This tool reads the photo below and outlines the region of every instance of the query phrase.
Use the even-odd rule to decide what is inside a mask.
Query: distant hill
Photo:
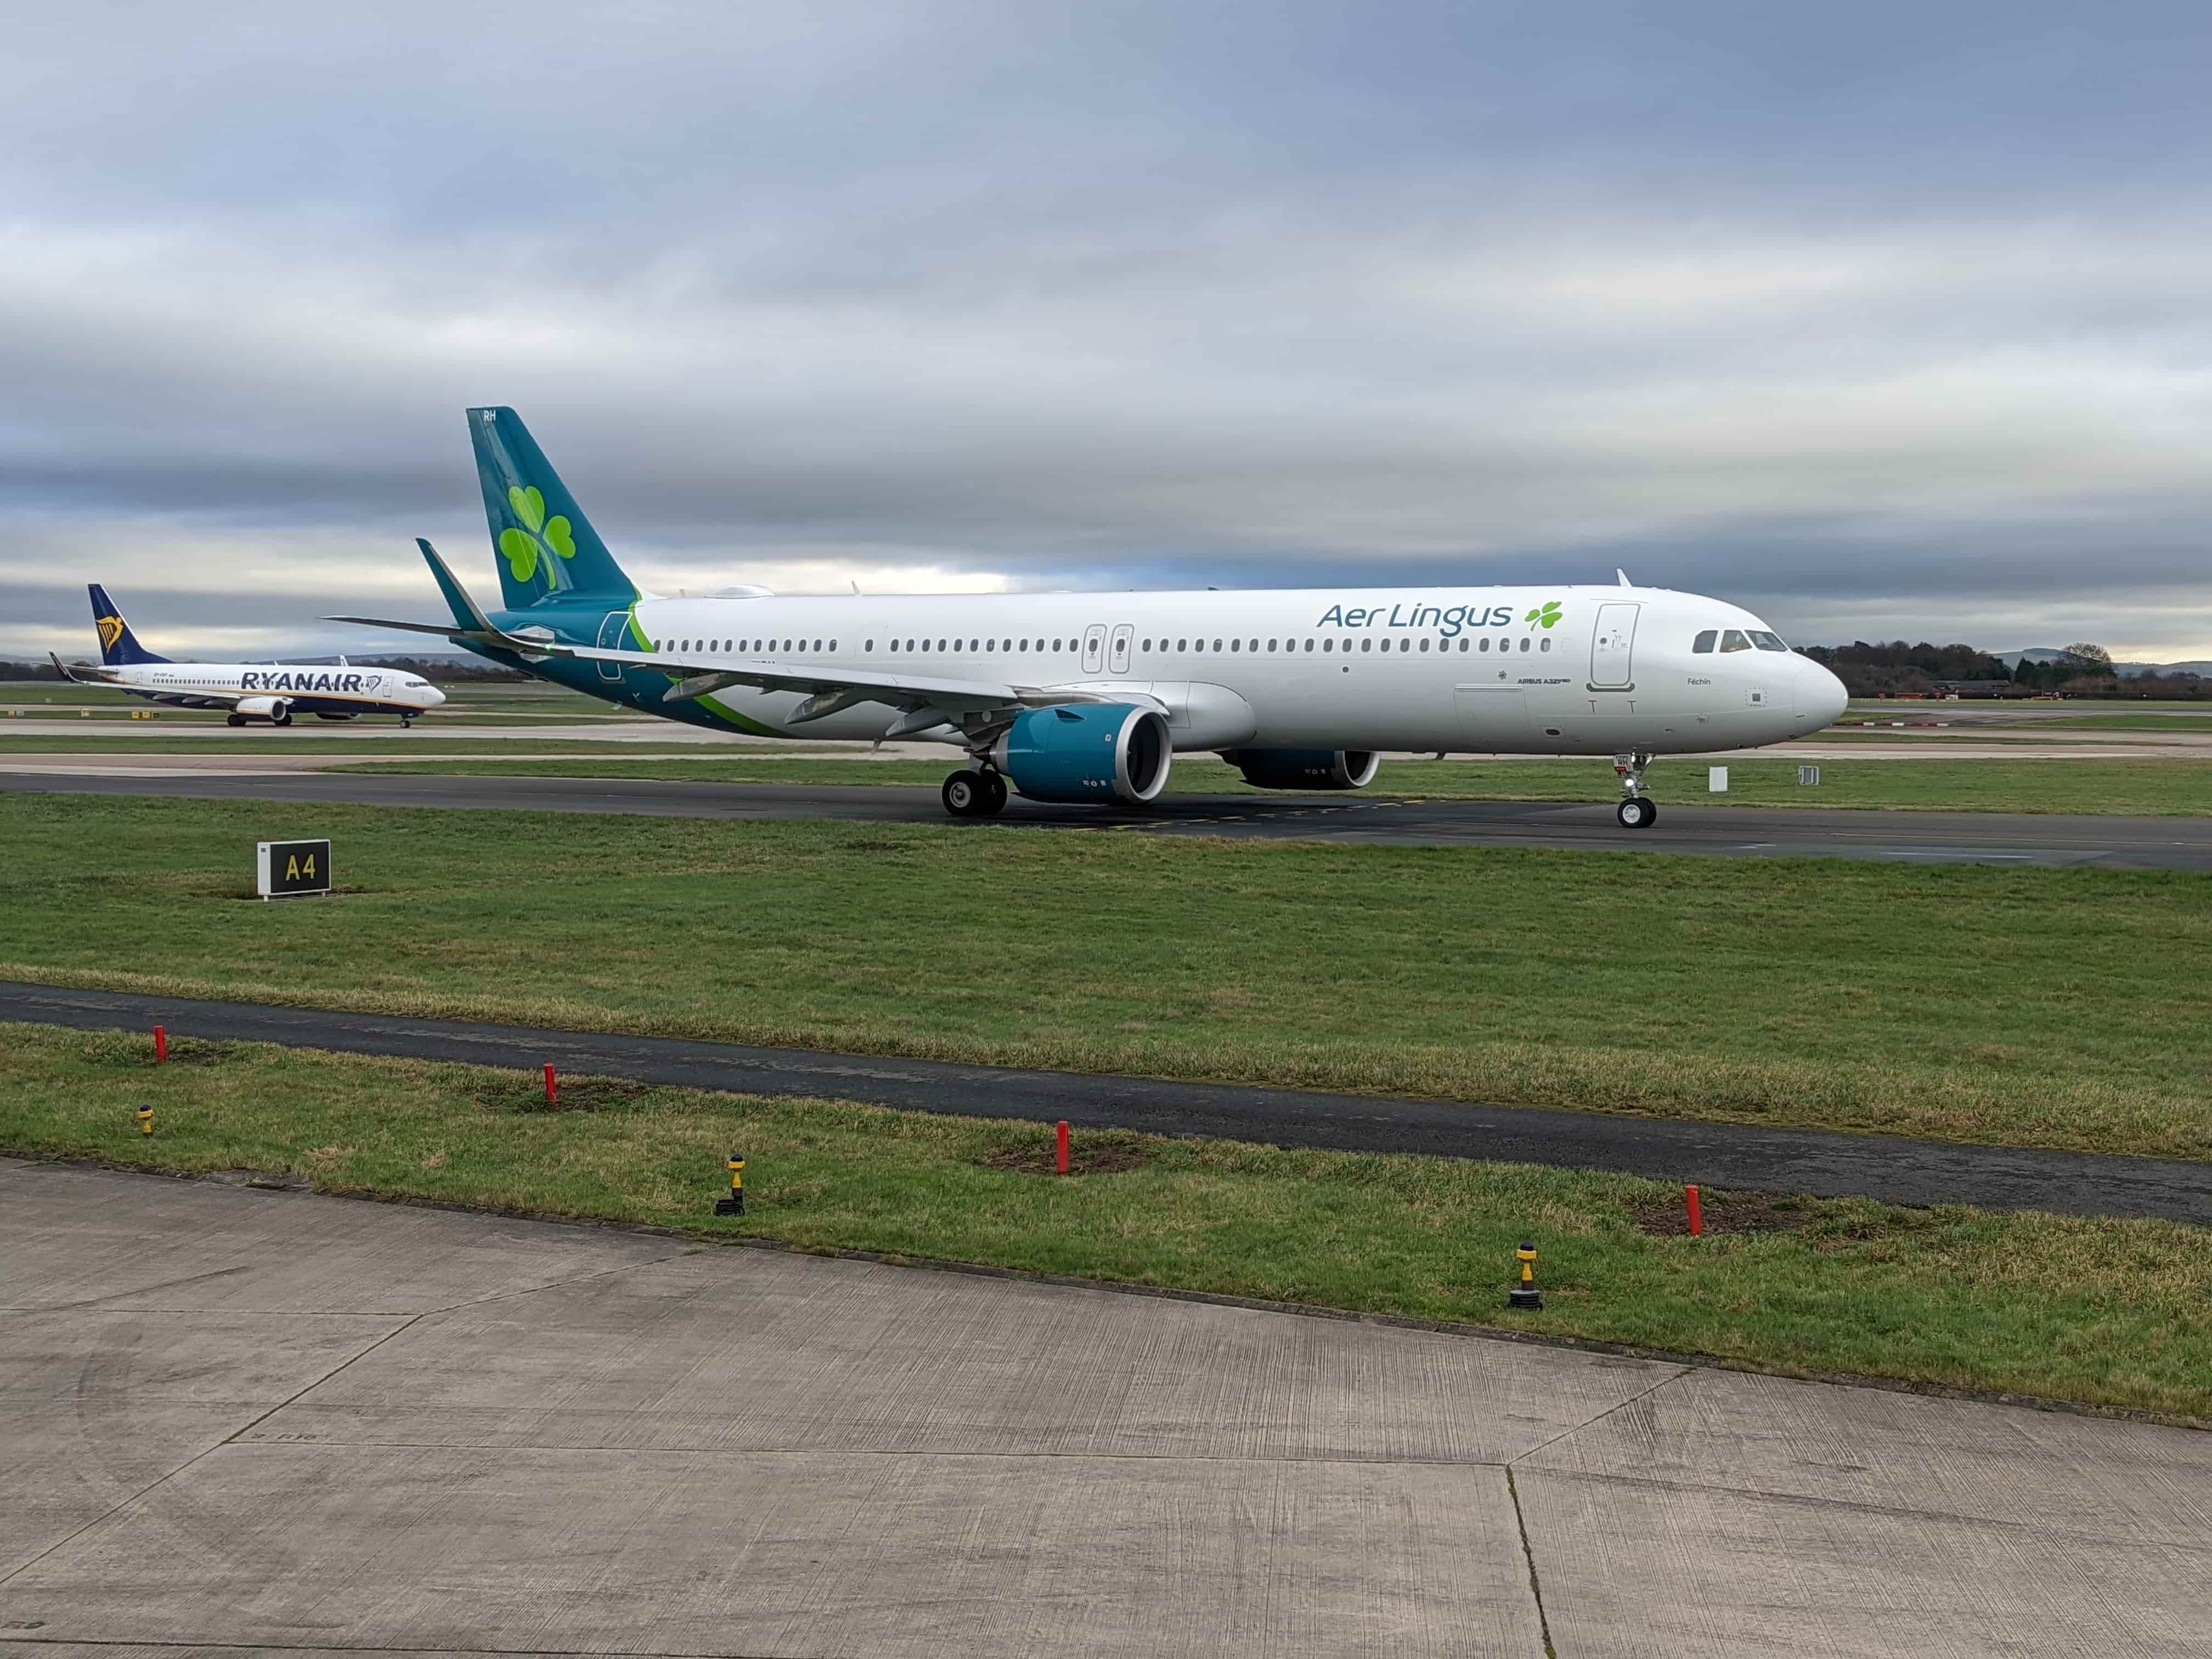
[[[2121,678],[2188,674],[2212,678],[2212,660],[2199,659],[2163,664],[2133,662],[2116,662],[2113,665],[2115,674]],[[2022,659],[2036,663],[2047,663],[2063,660],[2066,653],[2061,649],[2048,647],[2031,647],[2026,649],[1990,653],[2009,669],[2015,669]]]

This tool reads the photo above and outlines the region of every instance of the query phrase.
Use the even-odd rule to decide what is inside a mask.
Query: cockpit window
[[[1719,648],[1723,653],[1744,651],[1753,647],[1743,631],[1731,629],[1724,631]]]
[[[1716,629],[1708,629],[1700,632],[1696,635],[1692,647],[1693,653],[1700,654],[1711,653],[1714,650],[1718,633]]]
[[[1749,636],[1755,647],[1763,651],[1786,653],[1789,649],[1785,642],[1771,631],[1750,630]]]

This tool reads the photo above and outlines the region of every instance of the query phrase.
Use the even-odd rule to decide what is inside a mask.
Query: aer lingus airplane
[[[175,661],[145,650],[100,584],[88,586],[102,658],[101,665],[66,665],[51,653],[54,666],[67,680],[112,686],[152,702],[184,707],[226,708],[232,726],[262,719],[279,726],[291,725],[295,711],[332,720],[349,720],[363,713],[397,713],[404,725],[446,701],[443,693],[417,675],[393,670],[350,666],[342,659],[337,665],[256,664]]]
[[[1642,829],[1656,820],[1644,773],[1655,755],[1755,747],[1817,732],[1846,707],[1843,685],[1746,611],[1718,600],[1637,586],[1380,588],[1357,584],[1310,590],[782,598],[753,586],[674,599],[643,592],[625,574],[511,408],[467,411],[502,592],[503,609],[483,611],[428,542],[417,542],[454,617],[451,626],[349,617],[333,620],[443,635],[489,659],[628,707],[714,730],[854,741],[933,738],[966,751],[941,791],[947,811],[962,817],[997,813],[1012,789],[1036,800],[1144,805],[1160,796],[1175,754],[1217,750],[1260,787],[1356,789],[1373,779],[1380,750],[1610,756],[1620,781],[1620,823]]]

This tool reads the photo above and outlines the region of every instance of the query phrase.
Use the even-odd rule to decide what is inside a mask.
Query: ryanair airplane
[[[328,720],[348,720],[365,713],[397,713],[404,726],[446,701],[443,693],[414,673],[349,666],[342,657],[337,666],[176,662],[144,650],[100,585],[88,586],[103,660],[99,667],[64,665],[57,654],[51,659],[64,678],[76,683],[108,684],[149,701],[183,707],[226,708],[233,727],[259,719],[278,726],[290,726],[295,711]]]
[[[1176,753],[1218,751],[1258,787],[1353,790],[1372,781],[1381,750],[1609,757],[1620,781],[1619,823],[1635,830],[1656,821],[1644,775],[1655,756],[1755,747],[1817,732],[1846,707],[1843,685],[1749,612],[1719,600],[1638,586],[1474,586],[781,599],[752,586],[674,599],[644,592],[623,573],[513,409],[493,406],[466,411],[504,603],[485,612],[427,541],[417,543],[454,618],[451,626],[349,617],[331,620],[438,635],[493,660],[629,708],[711,729],[776,737],[859,740],[938,739],[966,754],[941,790],[945,810],[962,817],[999,812],[1012,790],[1037,801],[1142,806],[1159,798]]]

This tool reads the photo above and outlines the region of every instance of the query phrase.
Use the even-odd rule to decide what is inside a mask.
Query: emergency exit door
[[[1103,672],[1107,629],[1104,624],[1092,624],[1085,631],[1083,641],[1082,672],[1088,676],[1096,676]]]
[[[1111,636],[1109,663],[1109,673],[1117,677],[1129,673],[1133,625],[1126,623],[1115,627]]]
[[[603,620],[598,636],[599,648],[609,650],[623,649],[623,635],[630,619],[629,611],[610,612]],[[599,676],[603,681],[619,682],[623,678],[623,666],[620,663],[603,661],[599,664]]]
[[[1632,603],[1609,603],[1600,605],[1593,637],[1589,689],[1595,690],[1632,690],[1632,655],[1639,605]]]

